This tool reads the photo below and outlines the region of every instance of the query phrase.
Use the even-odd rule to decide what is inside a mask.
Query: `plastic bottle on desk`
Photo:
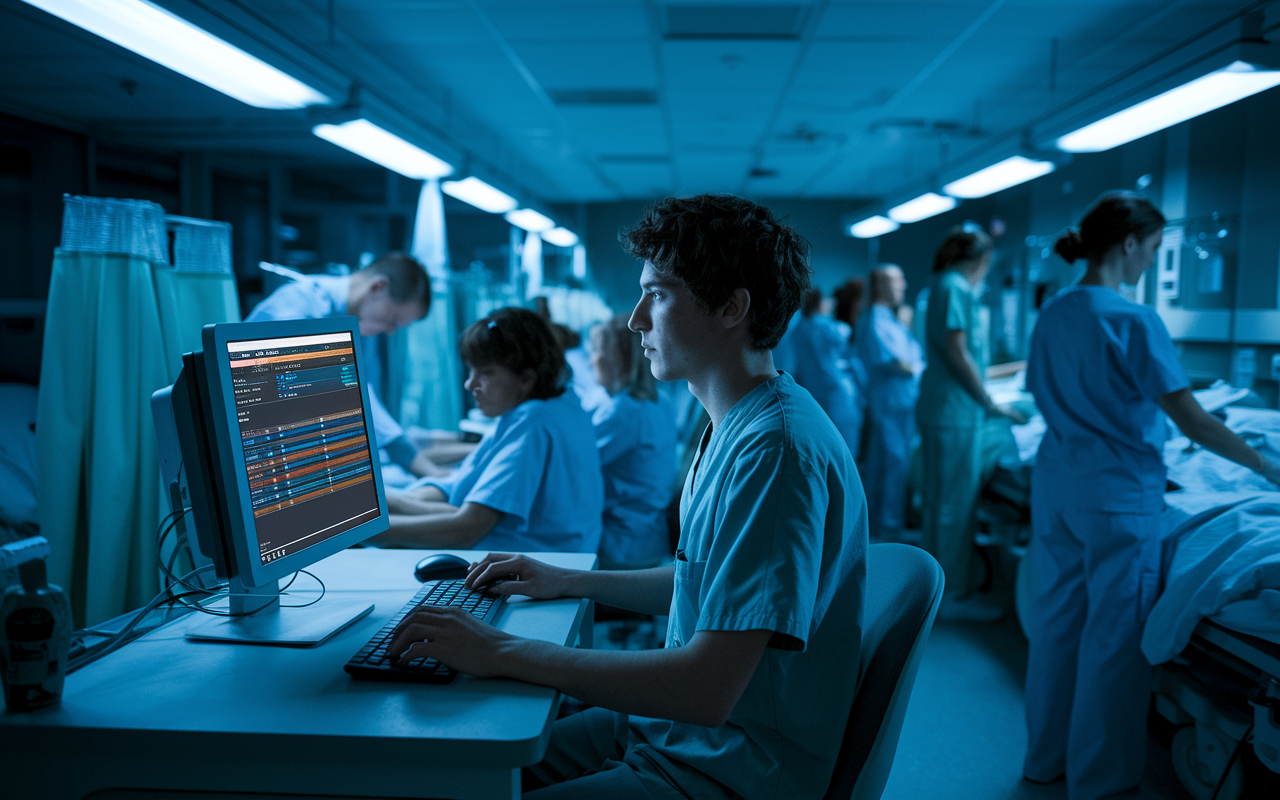
[[[71,609],[66,595],[59,587],[48,584],[45,557],[50,553],[47,541],[42,537],[34,537],[0,547],[0,569],[17,566],[21,583],[8,589],[0,606],[0,670],[6,705],[13,711],[29,711],[55,704],[60,700],[66,675],[71,628]]]

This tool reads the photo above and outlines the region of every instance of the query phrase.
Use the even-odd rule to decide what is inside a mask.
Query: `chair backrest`
[[[888,543],[871,545],[868,552],[865,621],[858,688],[825,800],[873,800],[881,796],[890,772],[910,696],[926,642],[942,597],[944,581],[941,567],[926,551],[904,544]]]

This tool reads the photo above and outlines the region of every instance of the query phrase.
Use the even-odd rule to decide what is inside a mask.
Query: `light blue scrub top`
[[[862,420],[859,410],[858,397],[853,375],[844,359],[845,341],[834,321],[817,314],[806,317],[797,311],[775,351],[774,360],[776,368],[790,374],[799,385],[806,389],[826,412],[851,448],[859,439]]]
[[[1131,302],[1107,287],[1075,286],[1055,295],[1042,309],[1033,334],[1026,383],[1046,421],[1048,429],[1038,451],[1034,472],[1036,496],[1056,505],[1066,502],[1091,510],[1155,513],[1162,509],[1167,473],[1161,456],[1168,426],[1156,398],[1190,386],[1167,330],[1154,309]]]
[[[960,383],[952,374],[945,356],[947,332],[958,330],[965,332],[967,349],[977,366],[980,375],[984,375],[989,364],[983,326],[974,287],[954,269],[935,274],[931,281],[925,324],[928,367],[922,377],[916,414],[917,424],[945,427],[977,427],[987,418],[986,410]]]
[[[868,404],[872,411],[913,409],[917,398],[919,376],[924,367],[920,345],[889,307],[881,305],[874,305],[859,318],[855,346],[856,352],[868,375]],[[898,365],[899,360],[905,362],[913,368],[912,375],[905,374]]]
[[[829,782],[856,689],[861,649],[866,571],[867,525],[865,498],[849,450],[820,406],[785,373],[754,388],[730,410],[718,428],[704,434],[701,452],[686,481],[681,506],[681,534],[666,647],[687,645],[697,631],[773,630],[774,635],[746,689],[724,725],[713,728],[663,720],[630,718],[648,743],[671,762],[662,766],[675,772],[692,767],[745,797],[821,797]]]
[[[599,554],[602,562],[613,565],[638,564],[655,565],[671,557],[666,517],[666,507],[674,492],[677,435],[673,412],[666,400],[642,401],[624,393],[605,398],[594,412],[592,418],[603,475],[604,491],[603,529]]]
[[[347,303],[349,291],[349,276],[316,275],[293,281],[282,286],[258,304],[244,321],[249,322],[302,319],[318,319],[347,316]],[[395,443],[405,432],[383,405],[373,388],[378,382],[382,364],[376,350],[376,338],[362,338],[362,358],[360,363],[369,388],[370,410],[379,447],[391,447],[390,454],[395,461],[406,468],[416,452],[405,440]]]
[[[530,399],[500,417],[496,427],[449,477],[420,480],[415,486],[434,485],[444,492],[450,504],[459,507],[465,502],[479,503],[504,513],[496,526],[473,549],[505,552],[526,551],[596,553],[600,544],[604,491],[594,429],[572,390],[565,390],[560,396],[547,400]]]

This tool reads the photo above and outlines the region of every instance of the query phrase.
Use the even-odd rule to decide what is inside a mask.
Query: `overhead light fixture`
[[[541,233],[541,238],[548,243],[560,247],[573,247],[578,244],[580,238],[576,234],[562,227],[557,227]]]
[[[555,222],[541,213],[529,208],[508,211],[503,217],[511,224],[530,232],[539,233],[550,230],[556,227]]]
[[[1056,164],[1051,161],[1028,159],[1018,154],[1005,160],[945,185],[942,191],[954,197],[970,199],[984,197],[1052,172],[1056,169]]]
[[[958,206],[958,201],[954,198],[930,192],[892,208],[887,212],[890,219],[899,223],[905,224],[920,221],[950,210]]]
[[[894,231],[901,227],[899,223],[880,215],[876,215],[860,221],[849,226],[849,235],[858,238],[874,238]]]
[[[1237,60],[1226,66],[1058,138],[1055,146],[1066,152],[1102,152],[1180,123],[1280,84],[1280,70],[1261,68],[1249,63]]]
[[[459,181],[446,181],[441,184],[441,188],[444,193],[489,213],[503,213],[516,209],[518,205],[517,200],[473,176]]]
[[[365,119],[357,119],[339,124],[318,124],[311,129],[315,135],[360,156],[411,179],[428,179],[444,177],[454,172],[452,166],[426,151],[383,129]]]
[[[29,4],[238,100],[259,108],[292,109],[331,102],[330,98],[287,74],[147,0],[24,0]]]

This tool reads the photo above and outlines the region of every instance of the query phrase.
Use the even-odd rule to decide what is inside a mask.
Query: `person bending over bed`
[[[596,552],[600,543],[604,490],[592,423],[573,392],[564,389],[567,376],[563,355],[545,321],[530,310],[504,307],[470,326],[464,333],[459,347],[470,372],[465,385],[484,415],[498,419],[497,426],[448,478],[425,478],[405,492],[388,492],[391,528],[370,541],[383,547],[470,549],[474,548],[553,552]]]
[[[1028,621],[1029,647],[1026,686],[1028,744],[1023,776],[1036,783],[1065,779],[1071,800],[1092,800],[1133,790],[1143,777],[1151,670],[1140,650],[1143,623],[1156,600],[1161,580],[1162,509],[1166,480],[1161,448],[1166,437],[1163,410],[1191,440],[1280,484],[1280,469],[1199,407],[1165,326],[1152,308],[1127,301],[1118,292],[1121,283],[1133,285],[1152,264],[1161,241],[1165,218],[1146,198],[1131,192],[1112,192],[1096,201],[1079,226],[1060,236],[1054,248],[1069,263],[1085,257],[1089,267],[1079,284],[1056,295],[1042,309],[1033,336],[1026,383],[1048,425],[1033,471],[1031,554],[1036,586]]]

